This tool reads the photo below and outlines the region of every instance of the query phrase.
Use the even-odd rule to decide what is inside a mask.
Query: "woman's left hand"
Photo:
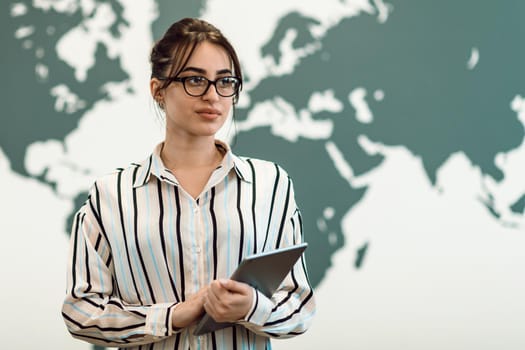
[[[243,319],[252,307],[253,292],[252,287],[244,283],[231,280],[215,280],[210,284],[204,299],[204,309],[216,322],[235,322]]]

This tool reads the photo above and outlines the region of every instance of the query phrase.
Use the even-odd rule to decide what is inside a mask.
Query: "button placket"
[[[200,255],[202,243],[203,238],[202,235],[202,222],[199,204],[200,202],[201,201],[196,201],[193,209],[194,215],[196,222],[196,244],[194,248],[195,252]],[[199,261],[202,265],[202,262],[200,258]]]
[[[204,228],[202,216],[201,201],[197,200],[193,209],[196,222],[196,244],[194,250],[197,256],[198,266],[198,275],[200,287],[204,286],[206,282],[206,278],[204,269],[205,265],[205,257],[202,253],[205,238],[204,235]]]

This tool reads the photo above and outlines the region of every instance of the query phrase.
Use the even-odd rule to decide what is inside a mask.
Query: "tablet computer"
[[[256,254],[244,258],[232,275],[230,279],[248,284],[255,288],[269,298],[272,296],[307,247],[307,243],[304,243],[296,245]],[[211,316],[205,314],[198,324],[193,335],[199,335],[224,328],[233,325],[233,323],[221,323],[215,322]]]

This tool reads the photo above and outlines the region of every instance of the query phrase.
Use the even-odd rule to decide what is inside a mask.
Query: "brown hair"
[[[242,73],[239,60],[233,47],[223,34],[213,25],[203,20],[192,18],[185,18],[172,24],[160,40],[155,43],[151,51],[150,60],[152,70],[151,75],[152,78],[176,77],[185,67],[196,47],[200,43],[206,41],[224,48],[230,58],[233,68],[233,74],[241,80],[242,87]],[[163,81],[163,83],[158,89],[160,90],[165,88],[169,85],[169,81]],[[238,94],[234,96],[234,104],[238,98]]]

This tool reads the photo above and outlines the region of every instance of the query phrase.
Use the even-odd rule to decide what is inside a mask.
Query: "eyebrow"
[[[201,68],[193,67],[189,66],[191,67],[187,67],[182,70],[181,73],[183,72],[192,71],[197,73],[204,74],[206,73],[206,70]],[[226,74],[232,74],[232,71],[229,69],[221,69],[216,72],[217,75]]]

